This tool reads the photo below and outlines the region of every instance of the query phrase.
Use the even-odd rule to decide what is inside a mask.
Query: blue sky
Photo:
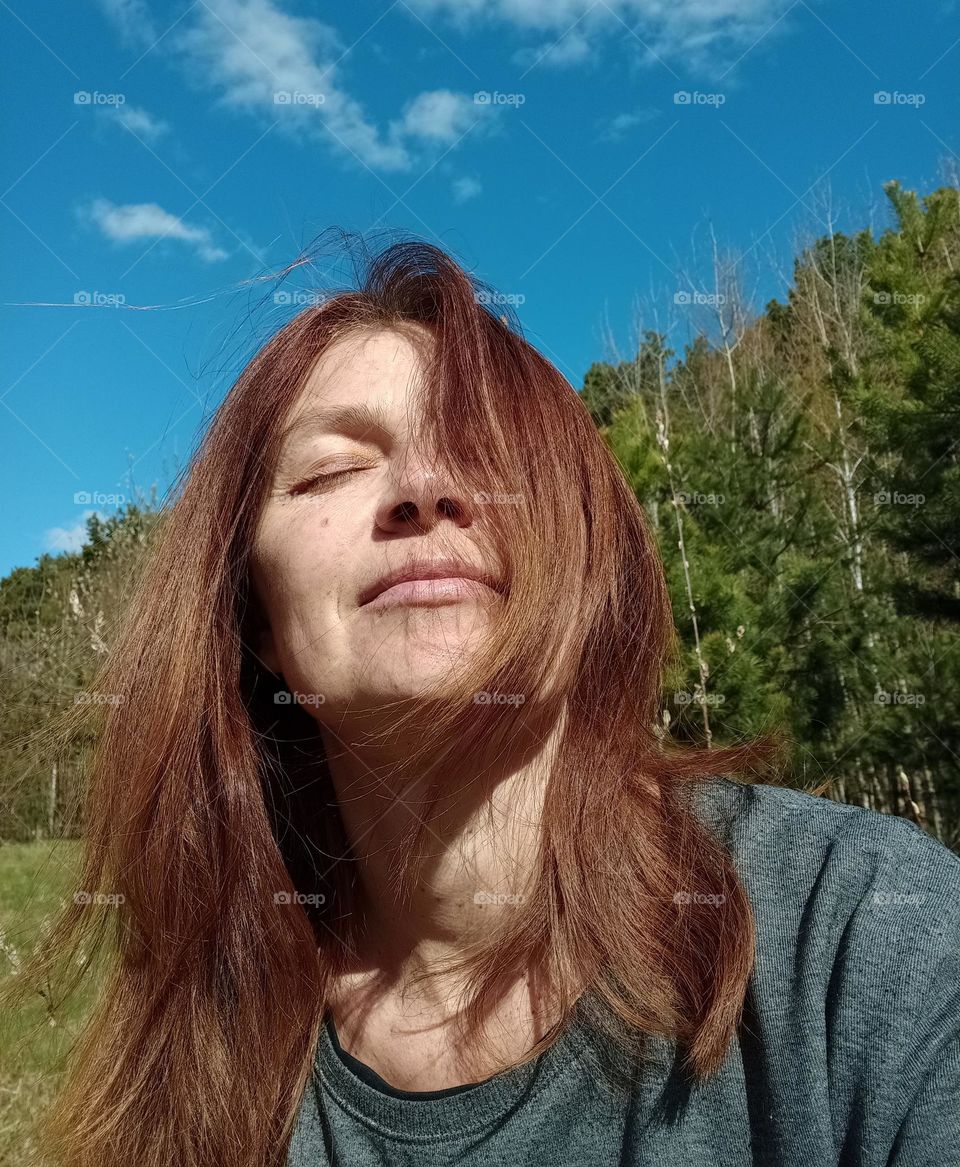
[[[890,223],[880,184],[892,177],[924,193],[944,182],[958,161],[957,101],[960,25],[953,3],[905,6],[777,0],[436,0],[329,4],[299,0],[77,0],[0,0],[6,100],[0,228],[5,249],[0,424],[5,511],[0,544],[0,574],[45,552],[76,548],[91,509],[107,514],[136,490],[164,493],[247,358],[295,311],[268,279],[324,229],[409,232],[438,243],[514,303],[527,337],[579,388],[592,361],[630,354],[640,325],[665,329],[679,348],[706,320],[695,305],[677,304],[677,293],[707,287],[712,243],[736,254],[745,292],[757,309],[783,292],[798,242],[826,232]],[[341,284],[346,274],[330,255],[282,286],[292,294]]]

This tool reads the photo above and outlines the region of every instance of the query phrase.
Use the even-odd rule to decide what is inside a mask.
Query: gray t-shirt
[[[376,1088],[375,1077],[355,1071],[324,1024],[289,1149],[287,1167],[436,1167],[440,1165],[594,1167],[618,1164],[676,1167],[960,1167],[960,858],[908,821],[774,786],[744,786],[720,777],[705,786],[697,804],[724,840],[749,895],[757,922],[757,953],[739,1033],[716,1077],[689,1090],[678,1073],[675,1043],[654,1037],[647,1061],[630,1093],[606,1088],[596,1068],[594,1038],[577,1020],[540,1059],[467,1088],[417,1098]]]

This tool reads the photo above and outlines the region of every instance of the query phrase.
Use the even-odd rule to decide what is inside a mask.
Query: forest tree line
[[[890,228],[847,235],[830,230],[797,255],[787,296],[751,318],[744,302],[737,261],[715,257],[712,283],[686,292],[684,300],[701,306],[706,323],[680,356],[669,348],[665,332],[645,329],[633,360],[593,364],[585,378],[584,399],[651,518],[667,568],[681,651],[663,706],[664,731],[680,740],[723,744],[767,730],[782,733],[791,746],[788,779],[806,788],[830,779],[829,796],[910,818],[955,848],[960,844],[960,210],[960,189],[946,185],[924,198],[889,182]]]

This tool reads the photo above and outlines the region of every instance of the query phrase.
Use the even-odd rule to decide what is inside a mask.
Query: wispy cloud
[[[446,90],[423,92],[407,104],[399,121],[392,124],[392,132],[397,139],[413,137],[448,145],[462,135],[472,122],[476,120],[483,107],[474,103],[473,98]]]
[[[615,141],[621,139],[630,131],[655,119],[660,115],[660,111],[654,108],[637,110],[633,112],[623,112],[602,121],[598,125],[598,136],[600,140]]]
[[[479,181],[471,177],[464,177],[454,180],[452,185],[454,201],[459,204],[463,203],[479,196],[482,192],[482,186]]]
[[[108,239],[120,243],[126,243],[147,239],[172,239],[191,245],[199,257],[207,263],[227,259],[229,253],[214,245],[209,231],[203,227],[190,226],[155,203],[117,205],[101,197],[82,210],[85,215]]]
[[[117,28],[124,43],[132,47],[148,48],[158,40],[158,33],[145,0],[99,0],[100,7]]]
[[[125,127],[147,142],[153,142],[169,132],[169,125],[142,108],[125,104],[103,109],[103,120]]]
[[[346,88],[340,77],[339,61],[348,51],[335,28],[313,17],[287,13],[273,0],[203,0],[176,29],[162,39],[157,50],[175,58],[191,84],[211,91],[220,107],[268,118],[300,140],[321,141],[372,168],[390,171],[410,170],[424,150],[454,144],[470,124],[469,115],[488,120],[498,112],[473,106],[471,97],[442,89],[413,96],[397,117],[380,124]],[[99,0],[127,35],[147,17],[144,0]]]
[[[650,63],[660,60],[680,61],[690,71],[715,72],[762,38],[796,0],[671,0],[670,4],[659,0],[574,0],[404,0],[408,7],[424,20],[445,21],[464,34],[481,25],[512,29],[518,37],[537,37],[536,45],[520,48],[522,62],[529,65],[541,55],[543,64],[570,64],[588,59],[600,40],[612,36],[620,39],[632,57]],[[543,41],[543,33],[554,34],[560,42]]]
[[[575,29],[569,29],[558,38],[534,47],[526,47],[519,50],[514,54],[514,60],[519,66],[529,67],[536,65],[564,66],[579,64],[589,58],[592,51],[590,42],[587,37]]]

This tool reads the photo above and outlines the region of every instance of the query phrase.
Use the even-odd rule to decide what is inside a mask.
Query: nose
[[[408,467],[394,483],[390,493],[377,508],[376,519],[377,526],[384,531],[392,533],[412,528],[419,532],[429,531],[443,519],[451,519],[458,527],[469,527],[474,521],[473,507],[466,495],[455,487],[447,474],[434,465],[417,464]]]

